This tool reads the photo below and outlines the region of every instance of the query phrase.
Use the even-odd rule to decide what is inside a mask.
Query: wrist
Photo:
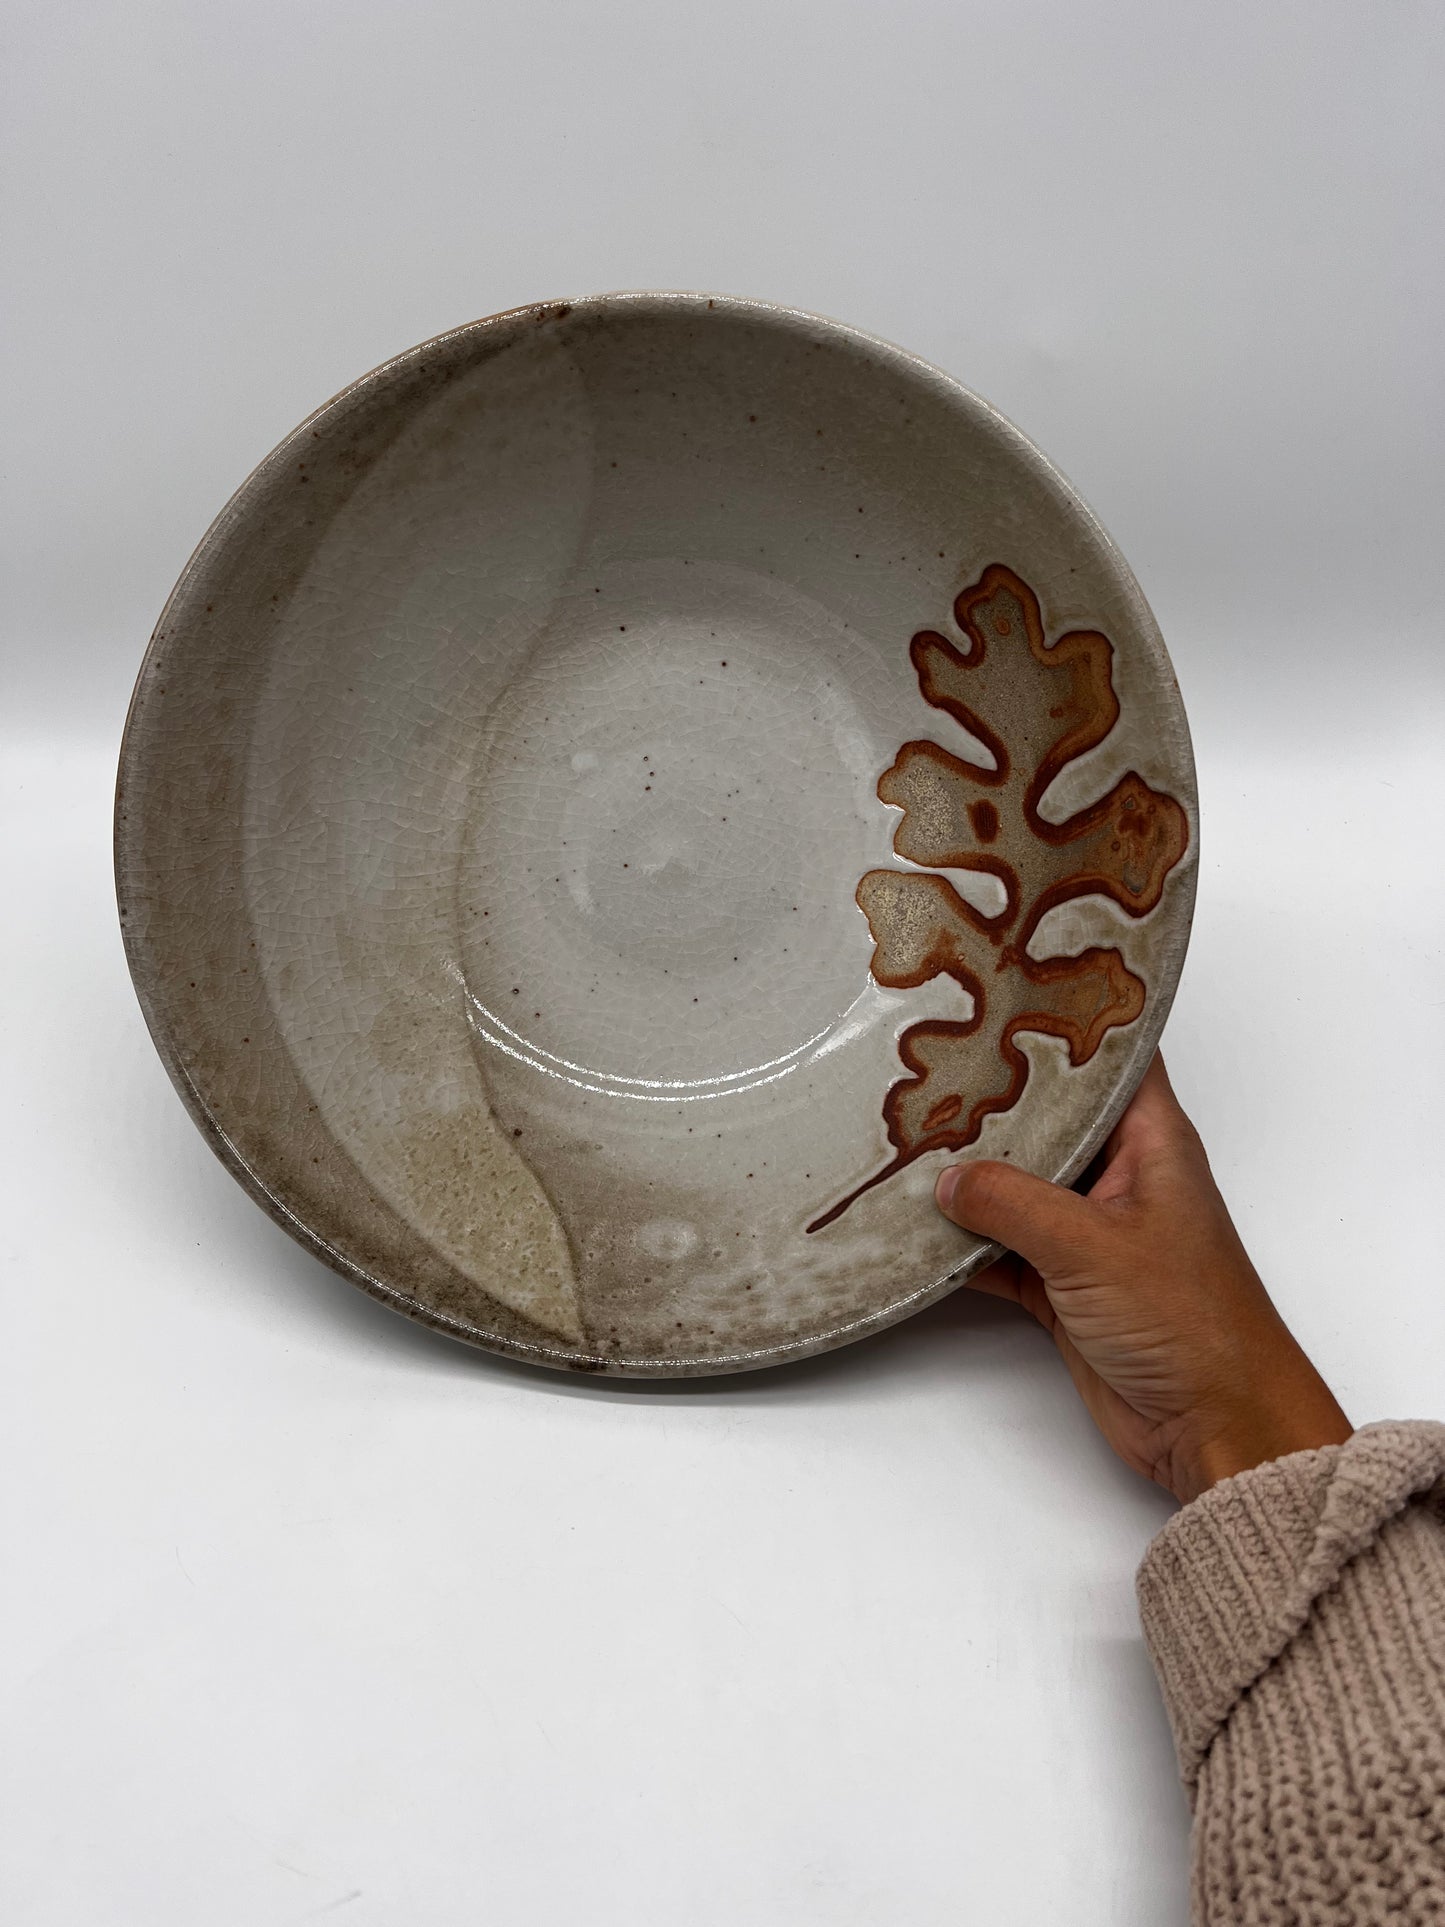
[[[1185,1503],[1221,1480],[1294,1453],[1346,1442],[1354,1428],[1322,1378],[1301,1351],[1293,1358],[1277,1361],[1254,1386],[1243,1386],[1221,1402],[1211,1422],[1202,1424],[1191,1450],[1178,1456],[1177,1478],[1170,1480],[1176,1495]]]
[[[1354,1429],[1336,1405],[1331,1413],[1322,1413],[1312,1421],[1297,1415],[1254,1415],[1249,1423],[1207,1442],[1194,1460],[1194,1496],[1220,1481],[1291,1454],[1346,1442]]]

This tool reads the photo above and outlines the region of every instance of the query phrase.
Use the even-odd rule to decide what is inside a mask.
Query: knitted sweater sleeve
[[[1445,1924],[1445,1425],[1418,1422],[1363,1427],[1346,1444],[1292,1455],[1217,1484],[1175,1516],[1150,1545],[1137,1580],[1143,1628],[1168,1709],[1184,1784],[1194,1810],[1191,1885],[1197,1927],[1373,1927],[1373,1922]]]

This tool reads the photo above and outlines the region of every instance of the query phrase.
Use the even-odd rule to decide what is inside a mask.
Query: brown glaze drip
[[[1129,771],[1105,798],[1055,824],[1038,808],[1051,783],[1070,762],[1104,740],[1119,717],[1109,640],[1095,631],[1073,631],[1048,646],[1037,596],[1012,570],[994,563],[957,597],[953,610],[966,647],[930,629],[913,636],[910,653],[925,699],[954,718],[989,753],[992,768],[923,739],[906,743],[878,781],[877,795],[902,813],[893,841],[897,855],[928,870],[958,869],[993,874],[1005,888],[1006,907],[991,917],[973,908],[940,876],[878,870],[865,874],[856,893],[875,940],[872,976],[888,988],[909,989],[946,973],[968,993],[974,1007],[966,1020],[917,1022],[899,1038],[899,1057],[910,1075],[891,1086],[882,1109],[894,1159],[806,1228],[816,1232],[835,1220],[861,1195],[929,1150],[963,1150],[976,1140],[987,1116],[1013,1108],[1028,1081],[1029,1061],[1013,1040],[1024,1031],[1060,1037],[1075,1067],[1092,1058],[1109,1029],[1134,1022],[1144,1007],[1146,988],[1115,949],[1090,949],[1079,956],[1035,960],[1026,951],[1043,918],[1057,905],[1086,896],[1104,896],[1132,917],[1143,917],[1159,903],[1167,876],[1188,848],[1189,828],[1182,806]],[[991,976],[1008,973],[994,994],[985,990],[979,937],[998,948]],[[978,848],[1001,840],[1007,856]]]
[[[991,843],[996,839],[999,828],[999,818],[996,806],[987,799],[977,799],[968,805],[968,816],[975,835],[981,843]]]

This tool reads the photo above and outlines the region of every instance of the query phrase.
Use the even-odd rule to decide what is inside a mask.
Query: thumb
[[[982,1160],[949,1167],[940,1174],[934,1196],[945,1216],[963,1228],[1001,1244],[1020,1255],[1045,1279],[1076,1261],[1080,1244],[1092,1230],[1090,1206],[1076,1193],[1002,1161]]]

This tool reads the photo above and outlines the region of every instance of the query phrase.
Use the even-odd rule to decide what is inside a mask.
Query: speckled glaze
[[[322,407],[259,466],[207,533],[166,607],[141,670],[122,751],[117,808],[117,887],[131,968],[153,1037],[188,1107],[237,1178],[299,1240],[378,1298],[457,1337],[540,1365],[639,1376],[715,1373],[781,1362],[865,1336],[935,1299],[991,1255],[930,1208],[935,1172],[960,1148],[1070,1179],[1096,1151],[1149,1062],[1183,963],[1197,864],[1196,796],[1185,718],[1163,644],[1129,568],[1057,470],[991,408],[918,359],[835,323],[756,302],[686,294],[621,294],[519,310],[470,324],[399,356]]]

